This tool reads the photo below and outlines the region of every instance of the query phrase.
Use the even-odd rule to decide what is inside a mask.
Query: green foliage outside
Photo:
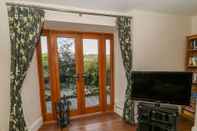
[[[59,57],[58,58],[59,63],[60,79],[60,87],[62,91],[64,91],[67,96],[68,97],[73,98],[71,97],[76,97],[76,81],[77,77],[76,72],[75,57],[71,50],[72,43],[69,43],[66,41],[65,40],[63,45],[62,43],[58,50]],[[96,55],[85,55],[84,58],[84,75],[83,73],[85,84],[85,92],[86,96],[92,96],[99,95],[99,76],[98,71],[99,67],[98,60],[98,56]],[[46,85],[49,85],[49,79],[48,54],[42,54],[42,60],[44,76]],[[106,67],[106,85],[110,85],[110,60],[109,56],[107,56]],[[108,87],[107,91],[109,94],[110,89]],[[46,89],[49,89],[49,87],[46,87]]]

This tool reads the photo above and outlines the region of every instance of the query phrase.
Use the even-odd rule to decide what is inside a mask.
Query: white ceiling
[[[193,15],[197,14],[197,0],[26,0],[24,1],[37,2],[51,4],[55,4],[63,6],[63,5],[68,7],[69,6],[80,8],[90,9],[101,10],[113,11],[126,12],[130,11],[134,9],[140,9],[144,10],[157,11],[167,13],[172,13],[188,15]]]

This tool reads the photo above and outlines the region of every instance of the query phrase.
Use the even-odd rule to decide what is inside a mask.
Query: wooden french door
[[[40,90],[42,110],[43,116],[45,121],[54,120],[56,117],[56,104],[60,97],[66,96],[66,97],[71,103],[71,116],[97,112],[113,111],[114,100],[113,67],[113,34],[95,33],[66,32],[54,31],[46,31],[42,34],[39,46],[37,48],[38,63],[38,67],[40,86]]]

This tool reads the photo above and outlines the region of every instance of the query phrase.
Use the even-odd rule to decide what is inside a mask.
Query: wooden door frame
[[[42,53],[41,48],[41,44],[39,41],[36,46],[36,50],[37,64],[38,75],[40,90],[40,103],[42,115],[44,121],[50,121],[54,120],[53,112],[54,112],[53,108],[52,109],[52,113],[47,113],[46,109],[45,98],[44,80],[43,73],[43,67],[41,57]],[[49,74],[50,74],[51,70],[50,68],[51,68],[50,62],[51,60],[50,61],[49,50],[49,42],[50,38],[49,31],[45,30],[43,32],[42,30],[42,35],[47,37],[47,42],[48,58]],[[50,88],[51,88],[52,91],[52,80],[53,78],[49,75]],[[53,101],[52,103],[53,96],[53,92],[51,91],[51,96],[52,108],[53,106]]]
[[[52,33],[52,38],[54,39],[53,44],[54,42],[54,47],[55,47],[53,51],[53,54],[55,58],[53,59],[55,59],[56,71],[55,75],[57,79],[56,80],[57,86],[55,88],[57,96],[56,97],[56,103],[58,99],[59,99],[61,90],[60,88],[60,84],[59,71],[58,52],[57,42],[56,38],[59,37],[67,37],[74,38],[75,40],[75,56],[76,62],[75,60],[76,68],[76,73],[79,73],[80,69],[79,71],[79,66],[77,65],[79,65],[78,61],[79,57],[78,53],[79,51],[79,42],[80,38],[78,37],[81,37],[77,34],[64,32],[51,31]],[[69,115],[73,116],[78,115],[82,112],[82,110],[80,103],[79,105],[78,102],[81,102],[81,99],[79,99],[83,96],[81,96],[81,92],[79,88],[77,88],[81,86],[81,80],[76,80],[77,89],[77,109],[79,109],[75,112],[70,112],[71,114]]]
[[[95,33],[82,33],[82,40],[85,39],[93,39],[98,40],[98,57],[99,71],[98,69],[99,73],[99,105],[94,107],[88,107],[84,107],[85,111],[85,113],[91,113],[100,111],[101,112],[105,112],[105,102],[104,102],[106,97],[105,96],[105,79],[101,79],[101,78],[105,78],[105,54],[104,56],[105,50],[105,46],[103,45],[105,45],[103,37],[103,34]],[[83,42],[81,42],[81,46],[82,46],[81,48],[83,49]],[[83,98],[85,98],[85,94],[83,92]],[[84,65],[83,60],[80,62],[82,62],[82,66]],[[84,90],[84,83],[83,81],[83,87],[82,87]],[[83,52],[84,54],[83,50],[81,56],[82,55],[83,57]],[[85,67],[82,67],[82,71],[84,68]],[[84,105],[85,106],[85,102]]]
[[[111,82],[111,92],[110,96],[111,94],[110,100],[111,98],[110,103],[111,101],[110,105],[106,105],[107,109],[107,110],[112,111],[114,111],[114,106],[115,96],[114,98],[115,94],[114,81],[114,71],[115,67],[114,62],[114,35],[112,34],[108,34],[110,35],[104,35],[104,38],[102,39],[106,40],[110,40],[110,65],[111,73],[110,71],[111,75],[110,73],[111,78],[110,76]],[[106,96],[106,93],[105,94]]]
[[[80,103],[84,103],[82,105],[78,104],[78,112],[74,112],[70,114],[73,116],[78,115],[84,113],[92,113],[96,111],[104,112],[107,111],[113,111],[114,109],[114,38],[113,34],[110,33],[84,32],[62,31],[52,30],[44,30],[42,34],[42,35],[47,36],[48,52],[49,74],[51,89],[51,93],[52,105],[53,115],[51,114],[47,114],[46,116],[46,108],[45,104],[44,87],[43,70],[41,58],[41,44],[38,44],[36,51],[37,57],[38,74],[39,78],[40,92],[40,97],[42,114],[44,119],[44,121],[48,121],[55,120],[56,118],[56,109],[55,104],[58,100],[60,95],[59,70],[58,55],[57,46],[57,42],[56,37],[60,36],[67,37],[71,37],[76,39],[75,45],[76,55],[75,53],[77,61],[83,61],[83,48],[82,40],[83,38],[88,39],[94,39],[94,38],[99,40],[98,45],[98,56],[99,66],[103,68],[104,69],[100,69],[99,74],[99,78],[105,78],[105,69],[106,65],[105,60],[106,62],[105,55],[105,40],[108,39],[110,40],[110,55],[111,77],[111,104],[107,107],[105,99],[106,101],[105,84],[105,79],[99,79],[99,84],[100,92],[101,92],[99,96],[100,105],[99,107],[87,108],[84,111],[85,107],[85,101],[83,96],[85,95],[84,92],[78,89],[77,90],[80,95],[77,96]],[[83,73],[83,68],[82,64],[80,64],[76,63],[76,73]],[[81,88],[84,84],[84,82],[81,78],[80,81],[77,82],[77,86],[81,86]]]

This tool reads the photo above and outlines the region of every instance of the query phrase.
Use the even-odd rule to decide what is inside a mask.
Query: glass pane
[[[111,104],[111,70],[110,55],[110,40],[107,39],[105,44],[106,46],[106,87],[107,99],[107,103],[108,105]]]
[[[61,97],[63,97],[65,95],[67,99],[71,102],[71,108],[70,106],[71,111],[76,111],[77,109],[77,92],[76,77],[76,67],[75,60],[76,62],[75,55],[75,40],[74,38],[58,37],[57,40],[58,55],[59,67],[60,81]]]
[[[99,104],[99,84],[98,67],[98,40],[96,39],[83,39],[83,46],[84,64],[84,73],[85,87],[85,101],[86,107],[91,107],[98,106]]]
[[[48,56],[48,52],[47,41],[47,37],[45,36],[41,36],[41,58],[43,69],[44,85],[45,92],[44,90],[45,96],[46,112],[48,113],[52,113],[52,109],[51,94],[51,90],[49,78],[49,71]]]

